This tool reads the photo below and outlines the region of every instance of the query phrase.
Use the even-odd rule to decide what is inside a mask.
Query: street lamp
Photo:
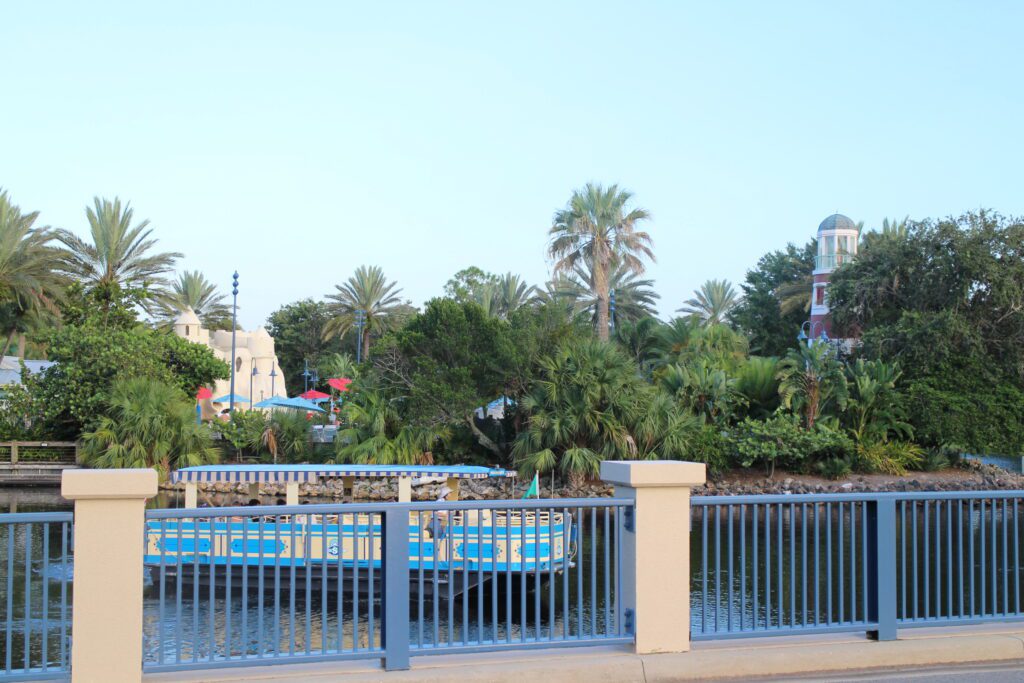
[[[304,392],[309,390],[309,380],[312,375],[309,369],[308,364],[308,360],[304,359],[304,370],[302,374],[304,378]]]
[[[236,343],[237,311],[237,301],[239,278],[237,271],[233,272],[232,293],[233,298],[232,313],[231,361],[230,393],[229,402],[229,414],[234,415],[234,408],[236,364]]]
[[[363,343],[363,330],[366,324],[366,312],[360,308],[359,310],[355,311],[355,325],[357,329],[357,363],[361,363],[361,354]]]
[[[276,377],[279,373],[276,373],[276,365],[273,365],[271,370],[270,375],[272,381],[271,394],[272,398],[275,394],[275,385]]]
[[[816,341],[826,342],[830,341],[824,325],[821,321],[814,321],[808,320],[803,323],[796,339],[801,342],[808,341],[811,345]],[[815,339],[815,332],[818,331],[817,339]]]
[[[255,378],[259,373],[255,363],[255,358],[251,358],[251,362],[250,385],[250,407],[253,402],[253,386]]]

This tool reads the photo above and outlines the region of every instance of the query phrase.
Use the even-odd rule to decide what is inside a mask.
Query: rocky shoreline
[[[779,474],[773,478],[762,478],[748,471],[729,473],[693,490],[693,494],[708,496],[885,492],[902,492],[1024,489],[1024,477],[993,466],[966,460],[957,467],[935,473],[915,472],[902,477],[879,475],[856,475],[844,481],[829,481],[805,475]],[[525,481],[495,483],[489,480],[464,480],[460,486],[460,498],[464,500],[487,500],[520,498],[530,483]],[[356,481],[352,500],[372,502],[395,500],[397,496],[397,483],[387,480]],[[216,483],[199,487],[204,494],[219,505],[245,504],[249,498],[246,484]],[[578,488],[560,487],[553,492],[542,484],[540,496],[586,498],[612,496],[612,487],[599,482],[589,482]],[[345,501],[341,480],[332,480],[319,484],[300,484],[300,495],[321,500]],[[413,487],[413,501],[437,501],[445,492],[443,483],[423,483]],[[262,486],[263,497],[285,497],[284,485],[270,484]],[[183,485],[166,483],[161,487],[166,490],[183,490]]]

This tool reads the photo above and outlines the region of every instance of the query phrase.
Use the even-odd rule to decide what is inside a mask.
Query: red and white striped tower
[[[818,338],[823,330],[829,337],[834,337],[829,312],[827,288],[831,274],[839,265],[852,259],[857,253],[859,234],[859,227],[849,218],[841,214],[833,214],[822,221],[818,228],[817,237],[818,247],[813,274],[813,285],[811,303],[810,329],[804,331],[810,338]]]

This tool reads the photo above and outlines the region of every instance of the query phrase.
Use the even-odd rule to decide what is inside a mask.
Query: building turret
[[[851,219],[841,214],[833,214],[822,221],[818,228],[817,237],[818,250],[816,255],[811,302],[811,314],[808,328],[803,331],[810,337],[818,339],[823,331],[830,337],[834,337],[830,319],[827,289],[831,273],[840,265],[854,258],[857,252],[860,229]]]
[[[175,320],[173,324],[173,331],[178,336],[195,343],[201,343],[200,338],[201,323],[197,315],[191,307],[186,307]]]

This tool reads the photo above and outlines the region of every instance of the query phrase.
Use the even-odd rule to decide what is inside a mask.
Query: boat
[[[247,584],[271,588],[277,582],[261,580],[267,573],[279,577],[283,570],[291,582],[316,590],[341,590],[338,580],[326,581],[327,576],[346,577],[363,593],[379,594],[383,552],[383,515],[359,505],[346,513],[347,504],[310,507],[298,505],[298,484],[340,477],[348,490],[356,478],[398,478],[399,502],[407,504],[410,581],[414,591],[452,598],[479,584],[501,580],[511,589],[533,588],[538,581],[572,566],[575,532],[571,513],[557,509],[513,509],[496,501],[494,508],[469,508],[410,502],[412,481],[445,481],[446,500],[457,500],[461,480],[491,478],[512,479],[514,471],[476,466],[255,465],[218,465],[183,468],[173,473],[170,480],[186,484],[186,508],[195,508],[199,483],[247,483],[254,498],[263,483],[285,483],[287,495],[285,506],[210,508],[210,516],[167,512],[150,514],[147,520],[145,566],[162,577],[181,577],[197,585],[224,580],[226,573],[253,580]]]

